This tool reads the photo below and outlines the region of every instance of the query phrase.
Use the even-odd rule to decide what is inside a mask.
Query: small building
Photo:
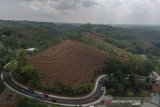
[[[36,48],[29,48],[25,50],[28,52],[33,52],[37,50]]]

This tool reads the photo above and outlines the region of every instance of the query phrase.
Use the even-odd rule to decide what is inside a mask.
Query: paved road
[[[72,97],[61,97],[50,95],[49,95],[46,97],[39,92],[38,92],[31,90],[25,88],[20,85],[17,84],[13,81],[12,80],[8,72],[7,71],[3,71],[1,75],[1,77],[3,81],[6,86],[14,91],[16,91],[16,92],[25,96],[39,100],[45,102],[54,104],[70,106],[80,106],[78,105],[87,106],[92,105],[97,103],[101,101],[104,96],[106,92],[106,90],[103,85],[102,83],[105,78],[106,80],[107,75],[102,76],[98,79],[97,80],[95,87],[95,89],[92,93],[85,97],[74,98]],[[102,88],[103,86],[103,90]]]

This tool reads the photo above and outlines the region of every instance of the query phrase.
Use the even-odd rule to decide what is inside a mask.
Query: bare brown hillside
[[[53,47],[49,48],[45,50],[39,54],[32,57],[28,60],[28,64],[33,66],[39,71],[41,78],[41,83],[45,86],[51,87],[55,87],[57,81],[65,82],[65,83],[74,87],[78,87],[78,86],[90,81],[94,78],[95,74],[95,70],[96,71],[102,68],[103,66],[104,59],[109,56],[109,53],[103,52],[99,50],[92,48],[86,45],[76,41],[67,40]]]

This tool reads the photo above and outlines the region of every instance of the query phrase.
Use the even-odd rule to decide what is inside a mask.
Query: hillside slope
[[[39,54],[32,57],[28,60],[28,64],[34,66],[39,72],[41,77],[41,81],[42,85],[49,87],[55,87],[57,82],[62,82],[68,85],[70,85],[74,87],[78,87],[81,85],[94,79],[95,75],[95,72],[103,67],[103,62],[105,58],[105,57],[109,56],[109,53],[103,52],[99,50],[95,49],[76,41],[66,40],[60,44],[45,50]]]

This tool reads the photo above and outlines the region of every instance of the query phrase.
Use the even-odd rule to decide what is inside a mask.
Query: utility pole
[[[160,107],[160,91],[158,94],[159,104],[158,103],[159,107]]]

